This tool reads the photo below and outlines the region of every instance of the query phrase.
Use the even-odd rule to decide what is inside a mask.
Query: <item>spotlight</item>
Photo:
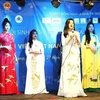
[[[15,0],[17,5],[21,7],[25,6],[26,0]]]
[[[85,0],[84,4],[83,4],[86,9],[91,10],[93,8],[94,4],[92,0]]]
[[[53,6],[53,7],[58,8],[60,6],[61,2],[60,0],[52,0],[51,3]]]

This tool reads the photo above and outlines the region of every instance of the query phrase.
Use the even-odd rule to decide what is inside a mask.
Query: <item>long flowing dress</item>
[[[26,62],[27,70],[26,83],[25,90],[25,94],[34,94],[43,93],[47,93],[46,89],[45,80],[44,64],[45,57],[44,56],[44,50],[43,45],[40,41],[36,40],[32,42],[34,43],[33,44],[31,50],[29,47],[29,43],[27,43],[26,48],[26,55],[27,57]],[[39,52],[43,53],[39,55],[29,54],[31,53],[29,53],[30,51]]]
[[[0,50],[0,94],[17,94],[18,92],[18,87],[16,79],[16,75],[15,64],[14,60],[15,50],[14,41],[14,37],[13,35],[9,33],[4,33],[4,32],[0,34],[0,45],[5,46],[11,46],[12,49],[9,51],[8,50],[3,48],[1,49]]]
[[[82,87],[81,80],[80,65],[80,55],[79,44],[77,44],[75,37],[71,39],[71,40],[68,44],[68,41],[69,35],[65,38],[63,34],[62,35],[62,47],[63,45],[62,52],[62,63],[61,72],[60,81],[58,93],[58,96],[70,97],[85,96],[86,96],[86,95],[83,90]],[[77,32],[78,38],[80,40],[79,36],[79,32],[75,31],[76,34]],[[69,32],[69,34],[73,34],[72,32]]]
[[[85,35],[83,36],[82,41],[82,77],[83,75],[82,79],[82,83],[83,87],[85,90],[86,91],[97,91],[99,90],[100,92],[100,51],[99,47],[97,51],[95,52],[97,53],[94,53],[89,49],[86,48],[87,45],[90,45],[91,46],[96,44],[98,48],[98,44],[99,44],[97,35],[91,34],[90,37],[91,35],[91,40],[89,44],[85,43]]]

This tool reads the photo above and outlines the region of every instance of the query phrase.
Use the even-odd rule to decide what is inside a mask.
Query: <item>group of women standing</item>
[[[6,18],[5,18],[2,24],[3,30],[3,31],[0,35],[0,94],[21,94],[18,91],[18,85],[17,83],[15,62],[17,63],[16,52],[14,40],[14,37],[9,31],[11,27],[11,25],[10,21]],[[35,30],[30,31],[29,40],[26,46],[25,52],[27,57],[26,61],[27,71],[26,79],[25,94],[32,94],[45,93],[49,93],[46,90],[45,80],[44,65],[45,60],[43,44],[39,41],[37,39],[37,31]]]
[[[84,93],[84,89],[86,91],[95,91],[100,89],[100,71],[99,54],[98,50],[99,46],[98,38],[95,32],[94,28],[94,24],[91,22],[88,23],[86,29],[84,36],[82,38],[82,44],[80,40],[80,35],[78,31],[75,31],[75,25],[74,20],[70,18],[66,21],[63,33],[62,34],[62,61],[61,70],[60,81],[57,95],[60,96],[69,97],[88,96]],[[14,43],[14,39],[13,35],[9,32],[11,25],[10,21],[6,18],[5,18],[2,24],[3,30],[4,30],[0,35],[0,94],[18,94],[18,87],[16,79],[15,62],[17,62],[16,56],[16,52]],[[45,74],[44,69],[45,59],[44,50],[42,42],[41,42],[37,40],[37,36],[38,34],[36,30],[32,30],[30,33],[29,37],[29,41],[27,42],[25,52],[27,57],[26,62],[27,70],[26,81],[25,90],[25,94],[30,94],[47,93],[45,82]],[[82,81],[81,83],[80,58],[80,49],[81,47],[82,57]]]

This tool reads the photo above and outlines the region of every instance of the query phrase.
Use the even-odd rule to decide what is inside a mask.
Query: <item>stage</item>
[[[87,95],[87,97],[81,97],[73,98],[69,98],[59,97],[57,96],[55,91],[54,91],[52,92],[51,92],[47,94],[42,94],[30,95],[26,95],[22,93],[23,94],[17,95],[0,95],[0,100],[100,100],[100,92],[90,92],[86,93]]]

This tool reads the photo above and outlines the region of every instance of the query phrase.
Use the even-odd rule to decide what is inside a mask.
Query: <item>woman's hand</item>
[[[69,35],[70,37],[71,40],[74,36],[74,34],[71,34]]]
[[[71,34],[66,38],[68,38],[66,42],[66,45],[68,45],[71,40],[74,36],[75,35]]]
[[[93,44],[93,46],[90,46],[90,48],[93,53],[96,53],[97,49],[97,46],[96,48]]]
[[[34,52],[30,52],[30,54],[32,54],[36,55],[43,54],[40,52],[35,52],[37,51]]]
[[[18,62],[18,58],[17,60],[16,54],[14,58],[16,65]]]
[[[90,49],[90,46],[86,46],[86,49]]]
[[[76,39],[78,38],[77,34],[73,33],[75,34],[73,34]]]
[[[80,42],[77,34],[74,33],[74,36],[76,40],[77,44],[79,44],[80,46]]]
[[[97,49],[97,47],[93,45],[92,46],[88,45],[87,44],[86,48],[89,49],[94,53],[96,53]]]
[[[11,46],[5,46],[3,47],[10,51],[12,49]]]
[[[0,49],[3,49],[4,48],[10,51],[12,49],[11,46],[4,46],[0,45]]]
[[[35,55],[43,54],[41,52],[34,52]]]

